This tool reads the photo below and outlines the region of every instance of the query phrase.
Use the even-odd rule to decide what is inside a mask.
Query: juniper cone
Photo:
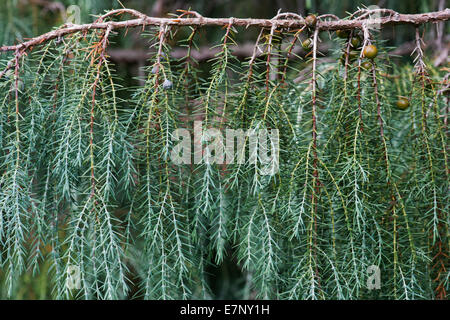
[[[308,50],[310,50],[312,48],[312,44],[313,45],[311,40],[309,39],[305,39],[302,43],[302,45],[303,49]]]
[[[409,103],[408,99],[404,98],[399,98],[399,99],[396,104],[397,108],[401,110],[404,110],[408,108],[409,107]]]
[[[448,108],[449,72],[445,52],[450,12],[440,1],[388,2],[393,8],[370,11],[354,1],[299,1],[292,12],[278,11],[276,0],[257,10],[265,18],[251,17],[257,12],[240,2],[226,7],[210,0],[207,7],[199,0],[143,7],[147,13],[123,8],[117,1],[30,1],[2,0],[0,4],[0,109],[0,299],[449,299],[449,223]],[[352,47],[349,38],[361,35],[360,47],[378,47],[372,57]],[[328,12],[316,17],[313,28],[305,25],[306,12]],[[175,11],[174,4],[205,10],[203,17],[198,11]],[[309,38],[311,48],[305,53],[300,39]],[[404,112],[397,110],[397,100],[408,107]],[[379,16],[377,28],[370,24],[375,13]],[[335,32],[346,40],[329,35]]]
[[[363,51],[364,57],[368,58],[369,59],[374,59],[377,55],[378,54],[378,50],[376,46],[374,45],[369,45],[365,47]]]
[[[361,42],[359,38],[360,37],[352,37],[351,40],[351,45],[353,48],[357,48],[359,46]]]
[[[348,38],[349,34],[350,34],[349,31],[345,30],[336,30],[336,34],[339,38],[343,38],[344,39]]]
[[[372,63],[368,61],[364,61],[361,65],[364,69],[369,70],[373,69],[372,68]]]
[[[309,15],[305,18],[305,22],[308,27],[314,27],[316,25],[317,21],[317,17],[314,15]]]

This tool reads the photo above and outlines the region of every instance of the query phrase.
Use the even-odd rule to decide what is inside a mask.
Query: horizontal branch
[[[137,11],[128,9],[119,9],[108,13],[95,22],[90,24],[74,25],[65,25],[61,28],[38,36],[20,44],[0,47],[0,52],[23,50],[30,48],[53,39],[63,37],[69,34],[97,29],[109,29],[114,30],[123,28],[142,27],[150,25],[201,26],[226,26],[230,24],[237,26],[249,27],[253,26],[260,27],[271,27],[274,25],[278,28],[297,28],[304,27],[305,23],[303,18],[295,14],[291,14],[296,18],[288,18],[288,14],[283,15],[287,18],[280,19],[279,17],[274,19],[232,18],[211,18],[203,17],[196,13],[196,17],[192,18],[159,18],[147,16]],[[349,20],[323,21],[319,19],[316,26],[320,31],[330,30],[362,28],[364,24],[376,24],[380,26],[403,24],[409,24],[418,25],[431,22],[445,21],[450,18],[450,8],[441,11],[418,14],[401,14],[389,11],[389,16],[373,19],[362,19],[356,18]],[[129,13],[139,18],[118,22],[114,21],[102,22],[102,19],[108,16],[123,13]],[[328,18],[325,14],[321,19]]]

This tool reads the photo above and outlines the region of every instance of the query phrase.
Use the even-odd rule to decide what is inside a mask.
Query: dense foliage
[[[237,298],[304,299],[418,299],[445,298],[449,287],[448,255],[449,241],[449,175],[447,154],[448,68],[434,67],[423,55],[419,28],[415,34],[414,62],[400,64],[392,62],[391,49],[373,30],[353,31],[349,38],[340,39],[330,32],[337,49],[332,59],[319,57],[318,39],[328,37],[328,32],[314,32],[313,28],[290,30],[261,29],[251,57],[243,61],[230,54],[239,30],[228,24],[216,45],[217,55],[202,69],[191,55],[202,33],[199,27],[147,26],[141,35],[151,51],[142,85],[135,88],[124,86],[105,50],[117,37],[108,29],[70,35],[47,42],[26,53],[12,52],[1,56],[0,70],[9,69],[0,80],[0,291],[1,297],[116,299],[130,298],[169,299],[215,298],[223,296]],[[280,129],[279,171],[267,176],[260,161],[224,165],[211,163],[174,165],[170,155],[176,144],[172,136],[176,128],[194,129],[194,120],[202,120],[204,129]],[[374,265],[381,269],[381,290],[367,289],[368,268]],[[79,290],[66,286],[71,266],[79,267],[81,282]],[[292,49],[307,38],[311,41],[310,53],[300,58]],[[378,48],[377,57],[370,61],[361,54],[361,47],[370,43]],[[210,274],[220,274],[232,289],[220,288]],[[177,60],[170,55],[174,46],[186,48],[185,56]],[[28,286],[38,288],[32,297],[26,293]],[[362,40],[352,49],[352,36]],[[397,105],[400,96],[409,103]]]

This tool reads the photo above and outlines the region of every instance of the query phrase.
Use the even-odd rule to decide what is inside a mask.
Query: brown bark
[[[253,26],[270,28],[275,25],[278,28],[300,28],[305,26],[304,19],[300,17],[291,19],[298,15],[292,14],[290,19],[263,19],[241,18],[211,18],[203,17],[195,13],[195,17],[191,18],[162,18],[150,17],[137,11],[129,9],[118,9],[110,12],[93,23],[80,25],[65,25],[61,28],[44,34],[17,45],[6,46],[0,47],[0,52],[13,51],[19,50],[23,51],[50,40],[79,32],[87,32],[94,29],[109,29],[114,30],[123,28],[142,27],[149,25],[197,26],[226,26],[231,23],[235,26],[239,26],[248,27]],[[356,18],[349,20],[343,20],[323,21],[324,17],[317,22],[316,28],[321,31],[331,30],[361,28],[366,24],[377,23],[382,27],[388,25],[409,24],[416,25],[432,22],[445,21],[450,18],[450,8],[441,11],[418,14],[402,14],[390,12],[388,16],[377,19],[368,19]],[[114,21],[102,22],[105,17],[124,13],[130,14],[138,18],[118,22]]]

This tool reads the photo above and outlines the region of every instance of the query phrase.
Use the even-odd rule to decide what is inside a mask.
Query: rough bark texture
[[[253,26],[270,28],[275,25],[278,28],[300,28],[305,26],[304,18],[296,14],[285,13],[277,15],[274,19],[232,18],[211,18],[203,17],[195,12],[186,12],[178,18],[162,18],[150,17],[137,11],[129,9],[117,9],[109,12],[98,19],[94,23],[79,25],[65,25],[61,28],[44,34],[17,45],[5,46],[0,47],[0,52],[13,51],[19,50],[23,51],[50,40],[79,32],[87,32],[94,29],[106,29],[110,28],[111,30],[136,27],[143,27],[151,25],[199,26],[226,26],[230,24],[237,26],[249,27]],[[337,19],[337,17],[330,15],[324,15],[319,17],[316,27],[319,31],[361,28],[365,25],[377,24],[382,27],[386,25],[408,24],[417,25],[432,22],[445,21],[450,18],[450,8],[441,11],[418,14],[402,14],[389,10],[380,10],[381,13],[390,15],[376,19],[366,19],[370,12],[366,11],[361,16],[348,20],[325,21],[325,19]],[[114,21],[102,22],[105,18],[110,16],[123,14],[125,13],[130,14],[138,18],[118,22]],[[194,15],[194,18],[184,18],[182,16],[187,14]]]

